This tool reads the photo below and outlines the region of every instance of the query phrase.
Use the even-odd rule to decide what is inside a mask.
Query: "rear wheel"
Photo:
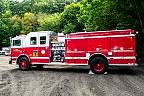
[[[97,57],[93,59],[90,63],[90,67],[93,73],[99,74],[103,74],[107,69],[108,63],[107,65],[107,61],[103,58],[101,57]]]
[[[18,62],[19,66],[20,69],[23,70],[28,70],[30,68],[30,64],[28,59],[25,57],[21,57]]]

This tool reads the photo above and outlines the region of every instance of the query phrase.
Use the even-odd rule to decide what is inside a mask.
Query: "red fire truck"
[[[113,66],[136,66],[136,53],[135,34],[134,30],[128,29],[126,30],[117,30],[103,31],[89,32],[85,32],[71,33],[64,36],[65,35],[58,34],[50,31],[32,32],[26,35],[17,36],[13,38],[12,37],[11,49],[10,64],[18,64],[20,69],[23,70],[28,70],[32,65],[36,65],[37,67],[41,67],[44,65],[89,65],[92,72],[97,73],[104,73],[108,67]]]

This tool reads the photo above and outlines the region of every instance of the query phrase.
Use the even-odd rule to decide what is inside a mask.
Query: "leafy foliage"
[[[83,25],[83,24],[78,21],[78,18],[80,14],[80,8],[81,4],[79,3],[72,3],[72,4],[65,6],[65,9],[62,14],[62,18],[61,22],[62,26],[61,24],[62,28],[64,28],[64,32],[65,34],[73,32],[76,32],[83,31],[84,26]]]
[[[144,4],[143,0],[24,0],[21,2],[19,2],[11,0],[0,0],[0,47],[5,46],[9,46],[9,37],[13,37],[20,34],[26,34],[32,31],[41,31],[46,30],[58,32],[64,32],[64,34],[73,33],[71,32],[90,31],[102,30],[121,29],[133,29],[139,31],[139,33],[137,36],[137,53],[139,57],[144,55],[144,10]]]
[[[38,30],[51,30],[57,32],[61,32],[60,24],[61,14],[60,13],[57,13],[53,14],[49,14],[51,15],[43,14],[39,14],[37,15],[38,19],[38,26],[39,24]]]
[[[36,18],[35,14],[31,13],[25,13],[23,17],[21,19],[21,27],[22,29],[21,34],[27,34],[32,31],[35,32],[33,31],[37,31],[37,16]]]
[[[11,34],[10,30],[11,30],[12,25],[11,21],[9,17],[10,17],[10,15],[9,11],[7,11],[1,15],[0,18],[0,39],[1,43],[0,41],[0,46],[4,45],[8,46],[9,44],[9,37]]]
[[[24,0],[21,2],[11,0],[0,0],[0,38],[0,48],[3,46],[9,46],[9,37],[13,37],[17,35],[24,34],[26,34],[32,31],[38,31],[47,30],[59,32],[62,32],[63,29],[61,28],[60,27],[61,12],[64,10],[64,6],[73,2],[73,0]]]

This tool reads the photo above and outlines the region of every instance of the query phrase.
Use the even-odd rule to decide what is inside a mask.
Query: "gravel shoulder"
[[[108,74],[104,75],[105,74],[99,75],[96,74],[92,75],[88,74],[89,70],[88,68],[77,66],[75,67],[71,66],[67,67],[63,66],[57,67],[59,66],[46,66],[42,69],[32,68],[32,70],[28,71],[23,71],[19,70],[17,66],[8,64],[8,57],[2,56],[0,56],[0,96],[143,96],[144,92],[144,69],[143,67],[127,68],[111,68],[108,70]]]

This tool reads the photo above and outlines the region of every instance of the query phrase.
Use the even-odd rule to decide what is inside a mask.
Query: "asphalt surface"
[[[9,57],[7,56],[0,56],[0,96],[144,96],[144,67],[135,67],[128,68],[130,67],[124,68],[109,68],[108,72],[107,73],[109,74],[100,74],[102,75],[94,74],[87,74],[89,73],[89,69],[84,67],[76,66],[77,67],[67,66],[45,66],[43,69],[33,68],[29,71],[22,71],[18,69],[18,66],[8,64],[8,61]]]

